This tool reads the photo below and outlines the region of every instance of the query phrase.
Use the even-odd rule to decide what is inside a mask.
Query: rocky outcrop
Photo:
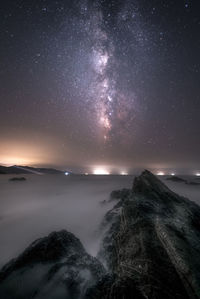
[[[155,176],[148,171],[144,171],[139,177],[135,178],[132,189],[112,192],[111,198],[117,202],[113,209],[105,215],[102,225],[105,235],[98,256],[102,264],[96,259],[87,254],[79,240],[72,234],[65,231],[55,232],[46,237],[33,242],[19,257],[5,266],[0,273],[0,298],[7,299],[27,299],[32,298],[41,299],[45,298],[52,299],[154,299],[200,299],[200,207],[194,203],[174,193]]]
[[[166,179],[166,180],[174,182],[183,182],[187,183],[188,182],[184,179],[177,176],[172,176],[167,178]]]
[[[52,232],[49,236],[35,241],[16,259],[7,264],[0,272],[0,298],[5,299],[22,299],[35,298],[39,299],[43,298],[54,299],[76,299],[84,297],[87,289],[93,286],[101,278],[104,273],[103,266],[94,258],[87,254],[80,241],[72,234],[64,230],[59,232]]]
[[[26,178],[24,177],[12,177],[14,178],[10,178],[9,181],[26,181]]]
[[[200,183],[198,182],[185,180],[185,179],[175,176],[171,176],[171,177],[166,178],[166,180],[179,183],[184,183],[188,185],[196,185],[194,186],[200,185]]]
[[[108,298],[152,298],[173,299],[200,298],[200,209],[197,205],[182,197],[174,193],[152,174],[148,171],[144,171],[141,176],[135,179],[131,192],[123,197],[121,199],[112,210],[107,213],[104,220],[104,226],[108,226],[99,254],[99,259],[105,262],[108,270],[112,277],[112,288],[107,288]],[[99,298],[104,298],[101,294]]]

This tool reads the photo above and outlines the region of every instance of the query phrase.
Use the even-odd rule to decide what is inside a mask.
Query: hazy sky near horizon
[[[154,0],[97,1],[41,0],[30,1],[20,0],[2,0],[0,15],[0,83],[0,163],[9,164],[51,165],[59,167],[72,166],[111,165],[126,167],[186,167],[198,169],[200,165],[200,16],[200,2],[191,0],[162,1]]]

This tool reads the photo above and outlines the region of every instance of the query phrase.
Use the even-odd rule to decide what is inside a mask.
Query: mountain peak
[[[172,192],[162,181],[157,178],[154,174],[147,170],[144,170],[141,175],[135,178],[133,183],[133,187],[132,188],[134,193],[146,193],[144,194],[151,193],[156,193],[158,194],[167,193],[165,192],[170,193]]]

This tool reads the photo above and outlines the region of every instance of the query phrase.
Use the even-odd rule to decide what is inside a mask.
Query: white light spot
[[[175,173],[171,173],[171,176],[175,176]]]
[[[66,177],[68,174],[69,176],[69,172],[65,172]]]
[[[94,175],[109,175],[110,173],[106,170],[108,169],[102,168],[95,168],[93,172]]]
[[[165,173],[161,171],[157,172],[158,177],[159,176],[161,176],[165,175]]]
[[[196,173],[196,176],[200,176],[200,173]]]
[[[123,171],[119,174],[122,175],[127,175],[129,174],[125,171]]]

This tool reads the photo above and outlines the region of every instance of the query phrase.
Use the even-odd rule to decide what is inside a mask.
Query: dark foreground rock
[[[110,201],[113,200],[127,198],[128,195],[129,197],[130,191],[129,189],[123,189],[121,190],[115,190],[111,192],[110,197]]]
[[[110,285],[108,288],[108,279],[104,288],[100,285],[99,290],[108,294],[108,298],[121,298],[127,299],[134,298],[178,299],[195,298],[200,298],[200,208],[195,204],[184,198],[179,196],[171,191],[150,172],[144,171],[141,176],[135,179],[132,190],[132,195],[127,194],[127,198],[123,197],[112,210],[107,213],[104,220],[104,225],[107,229],[99,255],[99,259],[105,262],[112,277]],[[98,298],[107,298],[105,295],[100,294]]]
[[[10,178],[9,181],[26,181],[26,178],[24,177],[12,177],[14,178]]]
[[[46,298],[51,299],[188,299],[200,299],[200,207],[194,203],[174,193],[152,174],[145,170],[140,177],[135,178],[132,189],[113,192],[110,198],[119,199],[114,208],[105,215],[102,226],[105,232],[104,238],[98,256],[99,260],[105,265],[107,272],[98,260],[88,255],[79,240],[69,232],[63,231],[51,234],[47,237],[34,242],[16,259],[7,264],[0,273],[0,298],[7,299],[27,299],[31,298],[40,299]]]
[[[41,299],[45,298],[52,299],[74,299],[83,298],[86,292],[86,290],[93,286],[103,276],[104,272],[103,266],[94,258],[87,254],[80,241],[72,234],[64,230],[59,232],[52,232],[49,236],[35,241],[16,259],[7,264],[0,272],[0,298],[5,299],[25,299],[34,298]]]

